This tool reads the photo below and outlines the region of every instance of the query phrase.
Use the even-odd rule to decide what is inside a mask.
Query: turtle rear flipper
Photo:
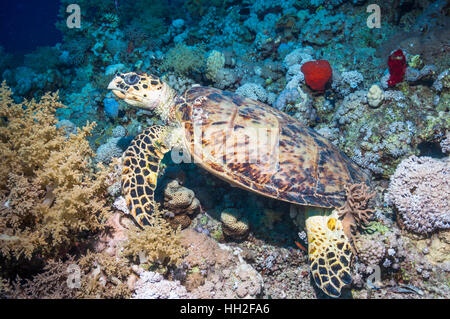
[[[155,210],[156,206],[154,199],[154,192],[156,188],[159,168],[159,164],[165,154],[170,150],[170,146],[165,143],[168,128],[162,126],[157,125],[149,127],[135,138],[125,152],[123,159],[122,182],[122,191],[131,214],[140,226],[150,225],[149,215]]]
[[[350,264],[351,264],[352,252],[348,239],[344,233],[342,224],[338,217],[337,212],[333,211],[332,215],[326,216],[313,216],[306,219],[306,227],[308,235],[308,251],[310,263],[310,267],[313,278],[318,287],[328,295],[332,297],[339,297],[344,286],[350,284],[352,280]]]

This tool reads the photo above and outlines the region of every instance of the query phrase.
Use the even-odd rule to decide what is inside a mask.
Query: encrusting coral
[[[38,103],[33,100],[18,104],[13,102],[11,90],[3,83],[0,89],[0,116],[2,120],[0,127],[0,151],[2,158],[0,165],[0,229],[1,237],[0,254],[8,259],[24,257],[29,259],[38,254],[42,257],[55,256],[63,253],[88,234],[102,228],[101,220],[109,210],[105,200],[106,187],[104,182],[108,171],[100,166],[95,169],[89,161],[93,153],[86,138],[96,123],[88,124],[79,130],[77,135],[71,134],[67,137],[64,129],[56,127],[57,120],[54,114],[57,108],[65,108],[58,100],[58,94],[45,94]]]

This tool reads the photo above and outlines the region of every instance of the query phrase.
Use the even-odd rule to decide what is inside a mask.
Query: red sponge
[[[388,83],[389,86],[393,86],[403,81],[407,66],[405,55],[404,55],[402,50],[400,49],[391,54],[388,59],[388,65],[389,69],[390,77],[387,83]]]
[[[319,91],[324,91],[326,85],[332,76],[332,69],[328,61],[324,60],[313,61],[307,62],[302,65],[301,70],[304,74],[306,83],[311,89]]]

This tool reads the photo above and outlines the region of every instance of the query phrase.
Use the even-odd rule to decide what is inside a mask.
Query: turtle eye
[[[131,74],[131,75],[126,76],[124,80],[125,80],[126,84],[131,85],[133,85],[139,82],[140,78],[139,76],[135,74]]]

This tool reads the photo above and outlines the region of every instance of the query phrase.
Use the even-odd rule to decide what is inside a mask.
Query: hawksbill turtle
[[[335,208],[343,205],[346,199],[345,184],[368,183],[368,177],[345,155],[326,139],[294,118],[263,103],[229,92],[209,87],[193,86],[180,95],[167,84],[154,75],[143,73],[117,73],[108,87],[118,98],[135,107],[154,111],[166,125],[155,125],[146,129],[133,140],[123,156],[122,190],[131,214],[140,226],[149,224],[149,216],[155,208],[154,193],[156,188],[159,164],[166,153],[173,148],[172,158],[179,156],[192,159],[204,169],[235,186],[272,198],[307,207]],[[339,297],[343,287],[351,282],[351,266],[352,250],[336,211],[330,214],[317,213],[317,209],[314,213],[307,214],[305,223],[308,236],[308,251],[312,276],[318,287],[330,296]]]

